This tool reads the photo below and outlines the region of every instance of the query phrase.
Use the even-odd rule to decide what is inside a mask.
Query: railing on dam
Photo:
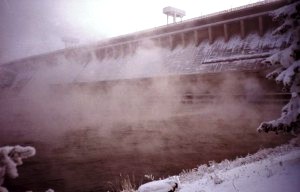
[[[261,1],[260,1],[237,7],[232,8],[225,10],[216,12],[203,15],[200,16],[195,18],[192,18],[184,20],[184,22],[195,21],[201,19],[203,19],[224,14],[231,12],[239,11],[244,9],[253,7],[261,5],[266,5],[275,2],[279,2],[282,0],[263,0]],[[164,25],[157,27],[154,28],[155,30],[163,28],[167,26],[176,25],[178,24],[176,23],[169,23],[171,24]],[[150,31],[154,29],[143,30],[142,32]],[[122,35],[123,36],[118,36],[120,37],[124,36]]]
[[[171,24],[136,32],[132,34],[123,35],[101,41],[94,46],[99,47],[106,47],[123,44],[150,39],[154,40],[157,38],[164,36],[171,36],[175,34],[186,33],[184,32],[191,31],[201,28],[206,28],[207,34],[204,35],[204,38],[212,38],[209,40],[213,41],[213,36],[217,33],[213,33],[209,35],[209,31],[213,32],[220,30],[215,28],[209,29],[208,26],[212,26],[240,21],[242,22],[240,28],[240,32],[242,36],[248,35],[246,33],[250,31],[256,31],[261,35],[267,30],[271,28],[270,23],[270,17],[268,20],[264,17],[268,17],[268,13],[273,10],[285,4],[287,2],[278,0],[271,1],[262,1],[255,3],[223,11],[202,16],[187,20],[181,23],[177,24]],[[257,18],[257,26],[253,26],[249,28],[245,29],[245,24],[243,20],[252,18]],[[228,32],[223,32],[230,36],[231,30]],[[231,26],[226,26],[228,30]],[[255,22],[252,19],[251,23]],[[227,29],[221,29],[224,31]],[[237,33],[236,31],[233,33]]]
[[[232,8],[225,10],[209,14],[206,14],[195,18],[189,19],[192,20],[201,19],[210,17],[215,16],[226,13],[231,12],[242,10],[246,8],[254,7],[256,6],[263,5],[279,1],[281,0],[262,0],[264,1],[260,1],[253,3],[252,3],[245,5],[233,8]],[[186,21],[188,21],[187,19]]]

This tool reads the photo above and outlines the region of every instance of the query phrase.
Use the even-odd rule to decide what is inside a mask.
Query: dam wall
[[[70,48],[46,54],[26,58],[1,65],[0,71],[1,83],[0,87],[4,89],[20,89],[28,83],[37,81],[42,82],[46,85],[105,81],[138,78],[148,78],[160,76],[193,74],[210,73],[237,70],[257,70],[263,67],[261,61],[284,46],[289,42],[289,37],[278,38],[272,35],[272,31],[278,24],[271,19],[270,12],[287,3],[287,1],[274,1],[267,3],[262,3],[222,12],[185,21],[181,23],[168,25],[108,39],[90,45]]]

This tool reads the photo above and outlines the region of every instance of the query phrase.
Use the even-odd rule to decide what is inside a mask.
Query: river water
[[[206,107],[202,105],[188,104],[179,111],[171,115],[141,119],[128,120],[118,117],[105,121],[90,123],[72,123],[72,119],[56,117],[51,124],[47,118],[48,126],[37,116],[40,120],[35,122],[33,117],[27,114],[14,114],[1,119],[2,132],[0,145],[14,144],[31,145],[37,148],[37,155],[25,161],[24,165],[19,167],[20,178],[14,179],[6,179],[5,184],[11,191],[44,191],[49,188],[59,191],[85,192],[92,191],[116,191],[120,189],[120,183],[125,179],[130,178],[132,184],[137,186],[148,181],[145,175],[151,175],[157,178],[166,177],[170,175],[178,174],[182,171],[194,168],[201,164],[206,163],[212,160],[219,161],[226,158],[231,159],[254,152],[264,147],[271,147],[287,141],[288,137],[272,134],[257,134],[256,128],[262,120],[277,116],[280,106],[256,104],[249,108],[244,106],[238,109],[233,105],[229,105],[223,110],[218,109],[218,105],[209,106],[212,110],[203,112]]]

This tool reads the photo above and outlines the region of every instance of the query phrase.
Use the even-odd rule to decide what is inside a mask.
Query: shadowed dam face
[[[144,79],[129,80],[88,84],[79,84],[50,86],[39,86],[39,82],[32,83],[23,90],[18,96],[2,98],[0,111],[1,145],[15,144],[32,145],[37,148],[37,157],[28,160],[20,169],[20,177],[14,180],[6,180],[6,186],[14,191],[32,190],[37,191],[52,188],[58,191],[97,191],[116,190],[119,186],[120,175],[134,177],[133,183],[138,184],[144,182],[144,174],[151,174],[157,177],[165,177],[213,160],[219,161],[225,158],[232,158],[254,152],[261,147],[270,147],[286,141],[285,137],[272,135],[257,135],[256,128],[261,121],[278,117],[282,103],[270,102],[265,95],[276,92],[276,86],[264,79],[263,75],[256,73],[240,73],[223,73],[207,75],[197,75]]]

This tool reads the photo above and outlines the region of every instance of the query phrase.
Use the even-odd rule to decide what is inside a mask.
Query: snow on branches
[[[11,178],[15,178],[18,177],[18,173],[17,166],[22,165],[23,163],[22,159],[25,159],[35,155],[36,151],[35,148],[29,146],[25,147],[24,147],[18,145],[14,146],[10,146],[0,147],[0,188],[0,192],[5,192],[8,190],[7,189],[1,186],[3,183],[6,176]]]
[[[300,127],[300,37],[300,23],[299,25],[300,17],[300,5],[299,1],[294,3],[290,4],[276,10],[271,13],[274,20],[280,22],[281,24],[278,28],[274,30],[273,35],[279,36],[286,44],[286,45],[283,49],[267,58],[264,62],[270,66],[276,66],[277,68],[266,76],[270,79],[275,79],[277,83],[282,83],[285,90],[288,90],[291,94],[291,98],[289,102],[284,106],[282,110],[281,117],[275,120],[267,122],[263,122],[258,128],[258,132],[266,132],[273,131],[277,133],[280,132],[290,132],[295,133]],[[288,37],[288,40],[285,38]]]

